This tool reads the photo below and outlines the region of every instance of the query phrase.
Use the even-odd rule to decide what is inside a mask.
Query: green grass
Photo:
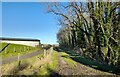
[[[1,73],[5,75],[27,75],[27,74],[29,75],[31,74],[34,73],[31,70],[35,70],[35,67],[33,67],[34,64],[39,61],[39,58],[43,57],[43,54],[39,54],[39,55],[35,56],[28,59],[20,60],[20,66],[19,67],[20,67],[20,69],[18,68],[19,62],[18,61],[15,61],[8,64],[4,64],[0,66],[1,69]],[[39,67],[38,66],[36,66],[37,69],[39,69]],[[40,57],[38,58],[38,57]],[[32,67],[30,68],[30,67]]]
[[[61,55],[63,59],[70,67],[75,68],[73,67],[77,66],[77,63],[73,60],[70,58],[69,54],[68,54],[64,52],[59,52]]]
[[[1,72],[7,74],[22,75],[51,75],[53,73],[57,73],[57,70],[59,66],[58,66],[59,64],[58,63],[59,53],[63,59],[70,67],[72,67],[76,66],[77,62],[75,62],[71,57],[70,59],[70,55],[64,52],[58,52],[53,50],[51,56],[47,58],[48,57],[44,57],[44,53],[38,55],[30,58],[28,59],[21,60],[20,67],[23,69],[19,70],[18,67],[18,61],[13,62],[8,64],[1,65],[0,68],[2,65],[2,70],[6,70],[8,71],[3,71]],[[49,51],[48,49],[47,54],[49,54],[50,49]],[[96,67],[94,64],[93,67]],[[84,58],[83,61],[85,61]],[[37,73],[34,72],[37,71]]]
[[[40,49],[40,48],[29,46],[17,44],[9,44],[1,53],[0,51],[0,56],[3,58],[5,58],[18,55],[18,54],[21,55],[35,51]],[[1,43],[1,51],[5,46],[9,43]]]
[[[92,60],[92,59],[81,56],[75,52],[71,50],[67,51],[68,50],[61,50],[64,51],[70,55],[71,55],[73,60],[75,60],[75,61],[83,64],[96,69],[107,72],[118,74],[118,67],[112,66],[105,64],[100,63],[97,61]],[[79,55],[79,56],[78,57],[78,55]]]
[[[44,63],[44,59],[43,56],[44,58],[44,54],[43,53],[39,55],[32,57],[28,59],[21,60],[20,67],[24,68],[21,70],[18,69],[18,61],[15,61],[11,63],[2,65],[0,67],[2,66],[2,70],[6,70],[7,71],[2,71],[2,73],[7,74],[11,74],[18,75],[22,74],[23,75],[49,75],[54,72],[55,72],[56,69],[58,64],[58,59],[57,61],[58,57],[58,53],[55,51],[53,51],[52,54],[51,59],[51,63],[50,60],[47,60],[47,64],[45,61]],[[33,72],[37,70],[37,73]],[[11,66],[11,68],[8,67]],[[42,59],[40,59],[41,57]],[[46,57],[45,58],[46,60]],[[42,63],[44,64],[41,64]]]
[[[54,74],[57,69],[58,61],[58,52],[57,52],[53,50],[52,55],[51,59],[52,58],[51,62],[43,65],[42,66],[40,69],[39,75],[49,75],[54,72]]]

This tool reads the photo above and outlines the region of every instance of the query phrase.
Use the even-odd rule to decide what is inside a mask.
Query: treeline
[[[51,12],[57,15],[59,23],[61,26],[61,27],[57,35],[57,38],[60,45],[62,47],[70,48],[75,49],[80,49],[80,51],[79,51],[82,55],[91,57],[91,58],[110,65],[116,65],[116,66],[120,65],[120,2],[92,2],[88,1],[90,2],[78,2],[60,3],[52,3],[48,5],[49,7],[49,12]]]

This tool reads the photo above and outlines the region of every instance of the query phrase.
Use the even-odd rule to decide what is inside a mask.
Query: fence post
[[[16,52],[15,46],[14,48],[14,52]]]
[[[46,50],[44,48],[44,59],[46,56]]]
[[[20,63],[21,65],[20,57],[20,53],[18,53],[18,67],[20,71]]]
[[[50,55],[52,55],[53,47],[51,47]]]

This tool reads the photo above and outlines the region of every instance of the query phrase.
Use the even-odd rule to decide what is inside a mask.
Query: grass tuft
[[[61,56],[63,59],[64,61],[65,59],[65,61],[69,66],[73,68],[77,66],[77,63],[73,60],[70,58],[69,54],[68,54],[64,52],[60,52]]]

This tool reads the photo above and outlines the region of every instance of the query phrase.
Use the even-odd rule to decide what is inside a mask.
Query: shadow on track
[[[70,55],[71,59],[73,59],[73,60],[82,64],[93,68],[99,70],[106,72],[112,73],[118,75],[120,75],[120,68],[118,67],[105,64],[100,63],[97,61],[87,58],[81,56],[77,53],[71,50],[63,49],[62,49],[58,47],[54,47],[54,51],[55,50],[59,52],[65,52]],[[68,56],[63,56],[66,57]]]

